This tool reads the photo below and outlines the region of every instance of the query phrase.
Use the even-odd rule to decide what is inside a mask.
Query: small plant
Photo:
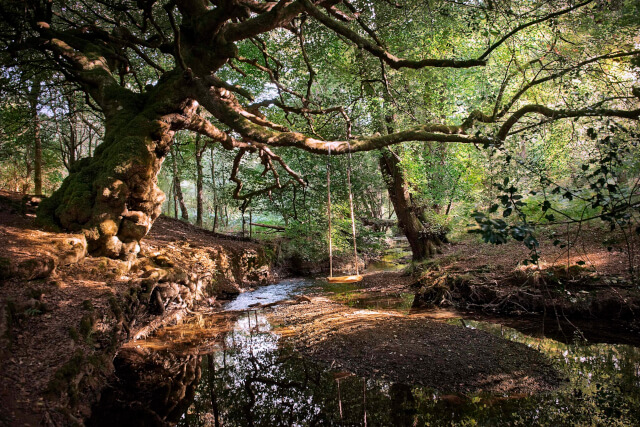
[[[80,339],[80,335],[78,331],[75,327],[71,326],[68,329],[68,331],[69,335],[74,342],[78,342]]]
[[[31,308],[27,308],[24,312],[25,315],[29,317],[32,316],[36,316],[42,314],[42,311],[36,307],[29,307]]]
[[[94,317],[90,314],[87,314],[82,317],[78,330],[81,337],[86,341],[90,341],[93,331],[93,327],[95,323]]]

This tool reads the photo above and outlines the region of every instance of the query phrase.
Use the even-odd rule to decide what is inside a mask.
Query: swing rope
[[[348,154],[347,177],[348,187],[350,207],[351,222],[352,228],[352,232],[354,252],[354,259],[356,275],[359,275],[358,259],[356,241],[356,231],[354,214],[353,197],[352,193],[351,176],[351,148],[348,142]]]
[[[331,166],[330,162],[331,156],[331,146],[329,145],[328,151],[327,174],[327,186],[328,208],[328,236],[329,240],[330,272],[330,278],[333,277],[332,270],[332,233],[331,210],[331,199],[330,178],[330,174]]]
[[[349,197],[351,222],[354,253],[354,260],[356,276],[360,275],[359,274],[358,257],[357,253],[356,232],[354,212],[351,179],[351,162],[352,158],[351,153],[351,147],[348,142],[348,153],[347,176],[348,189]],[[333,277],[332,245],[332,226],[331,203],[331,182],[330,178],[331,170],[331,146],[329,145],[328,151],[327,174],[327,187],[328,209],[328,229],[330,265],[330,273],[329,278]]]

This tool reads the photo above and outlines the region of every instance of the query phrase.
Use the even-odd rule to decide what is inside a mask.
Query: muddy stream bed
[[[92,425],[268,426],[291,425],[364,425],[376,426],[469,425],[616,425],[640,425],[640,338],[613,325],[560,322],[550,315],[545,321],[537,316],[504,318],[451,310],[415,310],[411,293],[360,292],[358,285],[331,285],[322,280],[289,279],[244,293],[224,305],[222,312],[195,315],[180,325],[165,328],[152,337],[128,343],[120,351],[115,361],[117,378],[107,386],[88,423]],[[307,310],[311,303],[301,294],[347,308],[353,313],[386,313],[394,321],[417,318],[451,328],[463,328],[486,331],[493,340],[527,346],[525,350],[542,354],[560,378],[551,389],[525,392],[519,389],[490,392],[482,389],[462,389],[456,384],[440,384],[437,388],[387,378],[379,369],[350,370],[338,363],[311,357],[299,348],[299,332],[278,320],[278,302],[284,301],[290,312]],[[372,267],[381,271],[399,267],[384,261]],[[420,370],[422,365],[412,363],[411,369]],[[471,356],[480,349],[468,348]],[[423,360],[424,367],[435,361]]]

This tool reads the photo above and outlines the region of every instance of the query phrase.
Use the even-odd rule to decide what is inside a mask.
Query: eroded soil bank
[[[113,371],[112,357],[123,342],[148,335],[161,326],[175,323],[200,307],[216,307],[218,297],[236,294],[244,289],[273,282],[272,251],[255,243],[231,239],[167,218],[160,218],[143,244],[139,256],[133,261],[122,261],[106,258],[86,257],[86,243],[81,235],[47,232],[35,227],[32,211],[39,200],[30,198],[24,202],[18,194],[3,192],[0,198],[0,293],[0,425],[67,425],[82,422],[89,414],[91,404],[97,400],[109,374]]]
[[[634,277],[629,272],[630,260],[624,246],[623,236],[605,231],[597,224],[583,225],[580,232],[552,228],[540,232],[539,265],[524,265],[523,261],[529,258],[530,254],[524,245],[513,240],[501,245],[491,245],[480,242],[474,235],[464,236],[455,243],[443,245],[441,249],[442,253],[414,268],[416,301],[416,307],[448,306],[509,315],[542,314],[562,318],[612,320],[634,323],[640,319],[640,290],[637,273]],[[573,245],[569,248],[552,244],[570,239]],[[640,266],[634,265],[636,272]]]

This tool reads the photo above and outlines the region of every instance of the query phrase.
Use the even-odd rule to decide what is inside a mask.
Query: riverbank
[[[351,372],[362,377],[370,377],[396,383],[426,386],[443,392],[531,394],[555,389],[563,381],[548,360],[538,352],[524,345],[508,341],[485,332],[447,324],[419,315],[403,315],[393,311],[356,309],[323,297],[312,297],[294,304],[278,305],[271,316],[272,322],[281,326],[287,335],[291,335],[298,351],[335,369]]]
[[[624,249],[623,236],[607,232],[595,224],[583,225],[579,232],[550,228],[540,233],[539,260],[538,265],[526,265],[522,262],[531,255],[522,243],[513,240],[501,245],[492,245],[481,242],[476,235],[464,235],[454,243],[442,245],[440,254],[411,268],[415,278],[416,307],[454,307],[508,315],[543,314],[558,318],[613,320],[634,323],[640,319],[640,288],[636,278],[629,273],[629,255]],[[572,242],[570,249],[559,243],[568,239]],[[636,272],[640,266],[634,265]]]
[[[48,232],[35,227],[33,211],[38,199],[28,199],[25,204],[19,194],[3,192],[0,196],[0,243],[3,249],[0,259],[0,425],[67,425],[81,422],[89,415],[91,405],[98,400],[107,378],[113,371],[113,355],[126,340],[147,336],[160,327],[177,322],[199,307],[217,307],[219,297],[236,294],[247,288],[271,283],[275,278],[271,269],[272,252],[255,243],[231,239],[167,218],[158,219],[148,237],[143,241],[138,258],[132,262],[86,256],[86,243],[82,235]]]

